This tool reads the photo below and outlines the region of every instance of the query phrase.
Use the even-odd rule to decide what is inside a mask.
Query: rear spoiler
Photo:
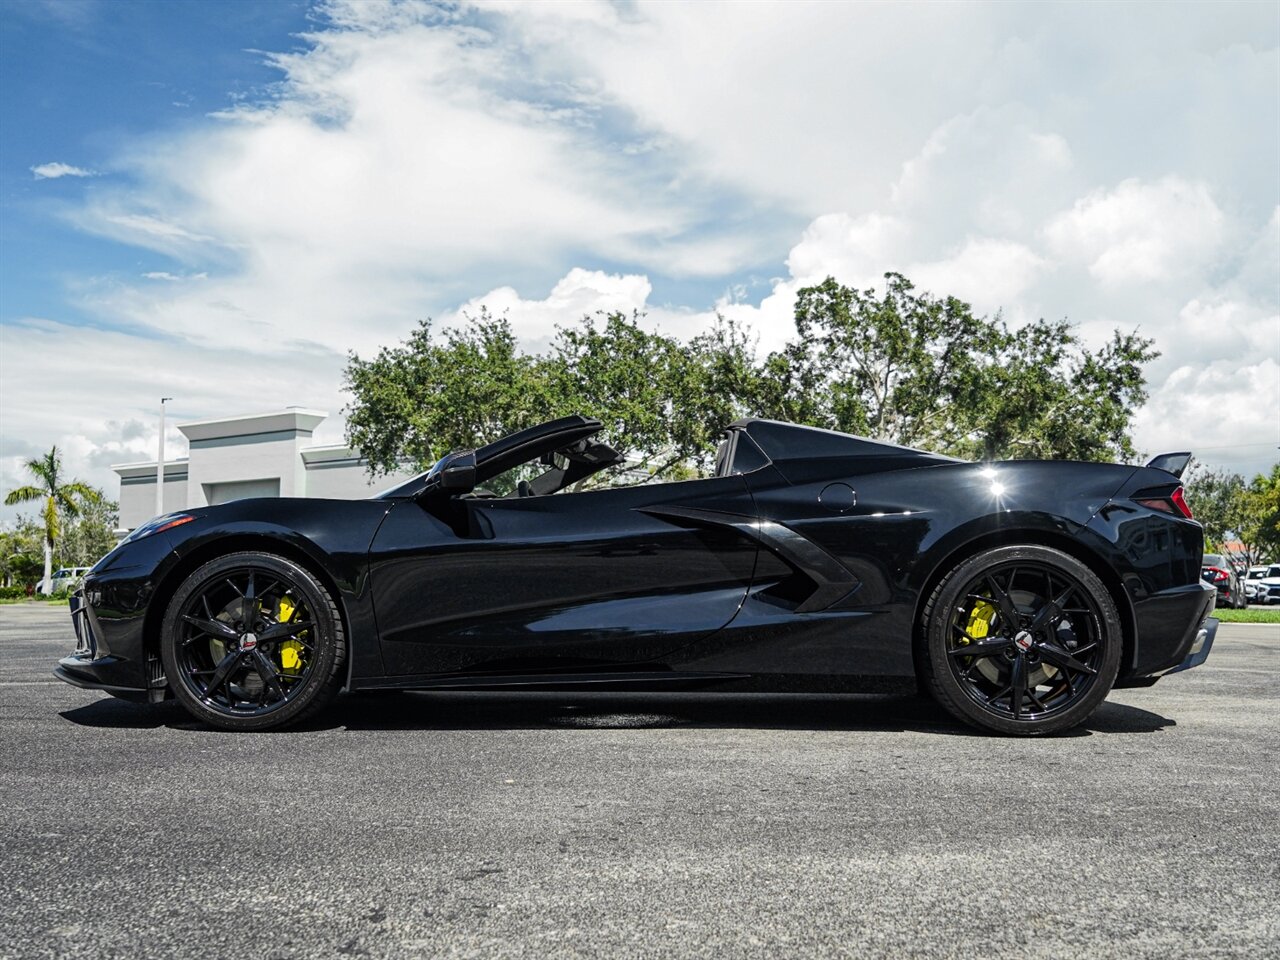
[[[1180,479],[1190,461],[1192,456],[1191,452],[1176,452],[1162,454],[1155,457],[1146,464],[1147,468],[1154,468],[1163,470]]]

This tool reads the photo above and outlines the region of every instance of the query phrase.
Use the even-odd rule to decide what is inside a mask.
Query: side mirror
[[[477,475],[476,457],[474,451],[468,451],[457,454],[443,465],[439,475],[439,484],[441,489],[454,493],[466,493],[471,491],[476,487]]]

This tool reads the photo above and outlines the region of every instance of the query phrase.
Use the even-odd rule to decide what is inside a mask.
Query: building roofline
[[[220,418],[185,422],[177,424],[178,429],[191,441],[227,438],[288,430],[311,433],[317,425],[328,417],[327,412],[303,407],[290,407],[285,409]]]
[[[121,475],[126,471],[149,470],[153,475],[156,469],[157,461],[141,461],[113,464],[109,468]],[[188,458],[176,458],[171,460],[166,458],[165,465],[166,473],[188,470],[189,462]]]
[[[314,446],[303,448],[300,453],[304,463],[350,460],[363,462],[363,458],[350,446],[338,444],[332,445]]]

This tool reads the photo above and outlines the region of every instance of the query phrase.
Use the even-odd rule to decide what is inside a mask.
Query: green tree
[[[17,585],[32,586],[41,576],[43,532],[39,524],[25,517],[19,517],[13,529],[0,531],[0,578],[5,586]]]
[[[981,370],[979,344],[989,345],[996,333],[993,324],[973,316],[970,306],[954,298],[939,298],[917,293],[904,276],[890,273],[883,294],[844,286],[831,279],[798,292],[795,313],[797,339],[767,361],[766,368],[791,386],[776,414],[842,431],[905,444],[942,448],[956,435],[956,400],[971,393]]]
[[[1193,465],[1187,476],[1186,485],[1187,498],[1196,518],[1204,528],[1207,549],[1221,551],[1225,543],[1235,537],[1241,518],[1241,504],[1246,488],[1243,478],[1239,474],[1206,468],[1197,463]]]
[[[1280,464],[1274,465],[1269,474],[1259,474],[1248,485],[1240,474],[1204,468],[1194,463],[1187,481],[1187,496],[1197,519],[1205,529],[1206,544],[1219,552],[1231,552],[1243,563],[1258,563],[1266,556],[1280,556]],[[1238,543],[1239,547],[1228,551],[1227,543]]]
[[[75,518],[80,515],[83,506],[101,499],[99,492],[92,487],[77,480],[64,481],[60,454],[55,445],[46,455],[26,461],[26,468],[37,480],[37,484],[20,487],[9,492],[5,501],[8,506],[24,502],[45,501],[42,513],[44,541],[44,567],[43,582],[45,592],[50,589],[53,553],[61,535],[61,517]]]
[[[84,503],[79,517],[66,526],[55,553],[56,565],[70,567],[91,566],[113,549],[118,543],[115,530],[118,525],[118,504],[105,498],[98,489],[99,500]]]
[[[753,357],[743,331],[725,320],[686,344],[670,336],[642,328],[639,315],[611,314],[584,317],[578,324],[559,329],[545,364],[550,380],[551,411],[555,416],[581,412],[600,418],[611,444],[633,456],[633,469],[658,478],[679,478],[707,465],[713,457],[719,431],[744,410],[740,396],[751,389]]]
[[[1131,414],[1147,400],[1142,365],[1158,356],[1149,339],[1116,331],[1101,351],[1087,351],[1067,323],[1037,320],[1012,333],[1000,321],[996,326],[993,356],[982,367],[982,374],[968,384],[974,393],[960,400],[956,421],[968,435],[950,444],[951,452],[990,460],[1010,458],[1066,459],[1090,461],[1132,459],[1135,454],[1129,434]]]
[[[686,452],[696,468],[704,469],[714,462],[715,452],[725,426],[739,419],[756,414],[762,380],[750,331],[731,320],[719,316],[710,329],[692,338],[683,352],[687,361],[681,371],[683,375],[675,385],[672,400],[675,414],[669,423],[677,445]]]
[[[1280,559],[1280,462],[1272,466],[1268,474],[1257,474],[1244,494],[1248,519],[1244,533],[1257,552],[1255,560],[1267,556],[1273,561]]]
[[[676,476],[711,459],[719,429],[748,410],[741,399],[754,381],[753,357],[744,331],[725,320],[687,344],[641,326],[639,316],[616,313],[583,317],[578,323],[559,329],[546,354],[519,354],[509,320],[483,311],[476,317],[464,317],[464,326],[435,334],[429,322],[421,323],[404,345],[382,349],[370,362],[351,355],[345,382],[355,399],[347,409],[347,440],[367,458],[374,473],[388,473],[407,460],[423,468],[451,449],[477,447],[510,432],[558,416],[584,412],[603,420],[610,443],[632,454],[634,468],[656,477]]]
[[[543,359],[520,354],[506,317],[493,317],[485,309],[476,317],[464,317],[465,326],[435,335],[429,320],[422,322],[403,345],[382,349],[369,362],[350,354],[344,384],[356,399],[346,409],[348,442],[367,459],[374,474],[392,472],[406,460],[423,468],[451,450],[479,446],[512,431],[541,422],[550,403]]]
[[[795,335],[783,348],[759,360],[750,331],[723,318],[688,342],[645,327],[638,315],[597,314],[561,328],[544,354],[521,353],[506,317],[465,317],[462,327],[436,333],[426,321],[402,344],[381,350],[369,361],[350,355],[345,382],[354,399],[348,407],[348,441],[368,459],[373,473],[388,472],[407,461],[424,466],[451,449],[476,446],[544,419],[576,412],[596,416],[606,424],[605,437],[651,477],[677,478],[708,467],[722,427],[741,416],[761,416],[824,427],[973,458],[1041,457],[1093,460],[1131,458],[1130,417],[1146,398],[1142,368],[1155,355],[1150,340],[1117,331],[1104,349],[1087,352],[1068,323],[1041,320],[1011,331],[1001,318],[978,318],[963,300],[918,293],[906,277],[890,273],[882,292],[849,288],[831,279],[798,292]]]
[[[645,330],[632,318],[616,313],[603,316],[586,317],[577,325],[560,329],[553,343],[547,367],[552,377],[553,415],[581,412],[600,418],[611,443],[619,449],[640,452],[641,468],[661,475],[688,455],[674,440],[669,424],[674,404],[674,386],[685,374],[686,358],[679,343],[670,337]]]
[[[832,280],[799,291],[796,308],[797,339],[765,363],[773,384],[764,386],[760,406],[772,415],[899,443],[977,458],[1119,459],[1134,456],[1128,432],[1131,413],[1146,400],[1142,365],[1157,356],[1150,340],[1117,331],[1102,351],[1086,351],[1067,323],[1038,320],[1011,332],[1001,318],[977,318],[963,301],[917,293],[907,278],[890,272],[883,292],[851,289]]]

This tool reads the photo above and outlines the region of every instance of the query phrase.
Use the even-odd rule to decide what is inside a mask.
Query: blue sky
[[[117,273],[133,276],[142,269],[165,269],[167,260],[69,228],[64,217],[93,185],[74,175],[44,181],[34,180],[31,168],[48,162],[64,162],[103,175],[128,177],[128,171],[115,169],[117,156],[132,138],[168,131],[177,133],[241,98],[259,96],[280,77],[255,50],[286,50],[297,43],[293,35],[307,28],[307,3],[285,1],[262,4],[170,2],[122,3],[93,0],[50,2],[6,0],[0,7],[0,85],[21,95],[4,97],[0,112],[5,144],[0,172],[0,240],[4,254],[0,262],[5,318],[47,314],[64,282],[79,275]],[[72,297],[63,306],[66,318],[93,324],[97,318],[79,309]]]
[[[1137,443],[1149,451],[1191,445],[1213,462],[1249,473],[1270,463],[1280,435],[1280,8],[1268,3],[1060,5],[509,3],[343,2],[0,2],[0,482],[16,483],[22,458],[58,442],[76,474],[114,490],[110,463],[146,458],[155,445],[155,399],[171,394],[177,420],[303,403],[332,412],[320,439],[340,440],[343,358],[399,339],[423,316],[448,322],[481,305],[508,312],[527,345],[542,345],[559,324],[596,309],[644,309],[655,326],[687,335],[721,311],[753,326],[765,351],[786,339],[795,290],[828,275],[867,286],[891,269],[1013,321],[1067,316],[1091,343],[1138,326],[1164,353],[1149,370],[1152,400],[1135,421]]]

